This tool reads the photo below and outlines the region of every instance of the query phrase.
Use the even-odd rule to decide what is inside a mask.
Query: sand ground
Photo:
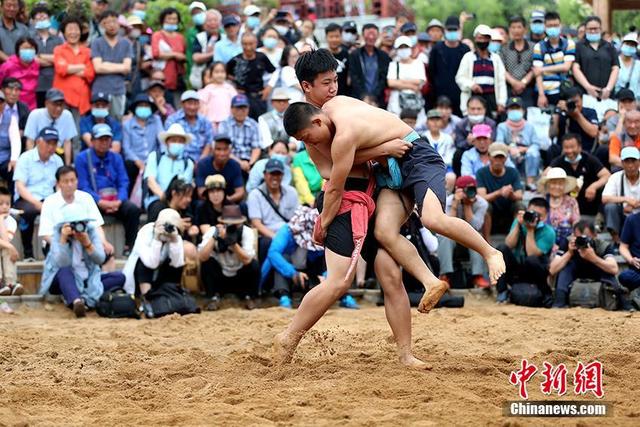
[[[561,310],[528,309],[514,306],[498,306],[489,301],[471,300],[464,309],[439,309],[426,316],[413,311],[414,353],[435,365],[431,372],[411,372],[398,365],[383,309],[369,305],[358,311],[332,309],[302,342],[292,364],[283,368],[270,367],[271,338],[286,326],[293,312],[278,308],[247,311],[231,308],[214,313],[152,320],[115,320],[98,318],[93,314],[79,321],[60,304],[39,309],[21,308],[17,314],[0,316],[0,425],[465,425],[640,425],[640,314],[581,309]],[[605,401],[613,405],[613,417],[569,419],[514,418],[501,415],[503,402],[518,399],[516,388],[507,382],[509,373],[518,367],[523,356],[541,367],[543,361],[567,364],[571,375],[578,361],[587,362],[596,358],[604,363]],[[538,378],[528,385],[531,398],[541,398]],[[564,399],[576,399],[571,390]]]

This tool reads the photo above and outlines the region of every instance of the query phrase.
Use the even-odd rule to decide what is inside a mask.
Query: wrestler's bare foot
[[[432,365],[426,363],[417,358],[410,353],[400,355],[400,363],[406,367],[410,369],[419,370],[432,370]]]
[[[506,268],[503,256],[501,252],[495,249],[490,255],[486,257],[486,261],[489,271],[489,275],[491,284],[493,285],[497,284],[498,279],[506,272]]]
[[[443,294],[447,291],[449,286],[446,282],[440,280],[436,280],[432,285],[426,287],[425,292],[418,306],[418,311],[422,313],[426,313],[430,312],[432,308],[436,305],[441,298]]]
[[[285,331],[279,334],[274,338],[273,343],[273,354],[274,352],[273,360],[274,364],[279,365],[284,364],[292,362],[291,361],[299,340],[292,337]]]

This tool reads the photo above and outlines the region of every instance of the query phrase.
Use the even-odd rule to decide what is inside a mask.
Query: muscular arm
[[[333,163],[329,181],[326,188],[322,214],[321,215],[321,224],[324,229],[333,221],[339,210],[344,189],[344,185],[353,165],[356,151],[356,146],[352,143],[353,139],[345,132],[335,136],[331,149],[331,155]]]

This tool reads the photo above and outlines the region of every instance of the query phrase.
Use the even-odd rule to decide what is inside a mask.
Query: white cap
[[[259,14],[261,11],[259,7],[255,5],[250,4],[244,8],[243,13],[246,16],[251,16],[256,14],[257,13]]]
[[[621,160],[632,159],[639,160],[640,158],[640,151],[634,146],[629,146],[622,149],[621,152],[620,156]]]
[[[491,32],[492,32],[491,36],[491,40],[500,41],[504,41],[504,37],[502,32],[497,29],[492,29]]]
[[[401,36],[397,38],[396,39],[394,43],[394,48],[398,48],[403,45],[406,45],[413,48],[413,44],[411,39],[407,36]]]
[[[193,2],[189,5],[189,12],[190,12],[194,9],[201,9],[202,11],[206,11],[207,9],[206,5],[204,3],[197,1]]]
[[[474,29],[473,34],[474,37],[478,35],[483,35],[491,37],[493,33],[492,34],[492,29],[487,25],[483,24],[480,24]]]
[[[638,34],[634,32],[632,32],[625,35],[622,40],[623,44],[625,42],[632,42],[638,44]]]

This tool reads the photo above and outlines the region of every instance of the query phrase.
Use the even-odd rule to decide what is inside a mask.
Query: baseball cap
[[[474,37],[481,35],[492,37],[493,33],[492,29],[487,25],[483,24],[480,24],[474,29],[473,34]]]
[[[93,138],[100,138],[104,136],[109,136],[113,137],[113,134],[110,126],[105,123],[101,123],[93,126],[92,130],[92,134]]]
[[[417,30],[417,25],[412,22],[407,22],[401,26],[400,31],[400,32],[404,34],[404,33],[411,32],[411,31],[416,32]]]
[[[632,159],[639,160],[640,158],[640,152],[637,147],[631,146],[629,146],[622,149],[621,152],[620,156],[621,160]]]
[[[468,187],[471,186],[477,187],[477,183],[474,177],[469,175],[465,175],[467,176],[461,176],[456,179],[455,186],[457,188],[463,188],[463,189]]]
[[[492,130],[490,126],[486,124],[478,124],[474,126],[473,125],[472,132],[474,138],[478,138],[482,137],[491,138],[492,132]]]
[[[231,105],[231,107],[249,107],[249,100],[247,96],[243,94],[238,94],[232,98]]]
[[[442,118],[442,116],[441,112],[437,109],[432,109],[428,111],[427,115],[427,119],[438,118]]]
[[[401,46],[405,45],[409,47],[413,47],[413,44],[411,40],[408,36],[400,36],[395,40],[394,44],[394,48],[398,49]]]
[[[217,134],[214,138],[214,141],[227,141],[230,145],[232,142],[231,137],[228,135],[223,133],[219,133],[221,134]]]
[[[635,100],[635,95],[633,91],[627,88],[622,88],[624,89],[620,89],[616,96],[616,99],[621,100]]]
[[[622,40],[623,44],[625,42],[634,42],[632,43],[638,44],[638,33],[634,32],[632,32],[625,35]]]
[[[53,127],[44,127],[40,132],[37,138],[41,138],[48,142],[51,141],[59,141],[59,134],[57,130]]]
[[[427,33],[426,32],[422,32],[418,34],[417,37],[418,42],[431,42],[432,40],[431,36]]]
[[[227,15],[222,19],[222,23],[223,27],[231,26],[240,24],[239,20],[233,15]]]
[[[456,30],[460,28],[460,22],[458,17],[454,16],[449,16],[445,21],[445,28],[448,29],[454,29]]]
[[[197,92],[193,90],[186,90],[181,96],[181,102],[184,102],[188,100],[200,100],[199,96]]]
[[[96,92],[92,94],[91,103],[95,103],[101,101],[108,102],[109,104],[110,100],[110,95],[104,92]]]
[[[290,97],[287,89],[283,87],[281,87],[274,89],[274,90],[271,97],[272,100],[290,100]]]
[[[512,97],[508,99],[506,107],[509,108],[513,106],[517,106],[521,108],[523,108],[523,103],[522,98],[518,97]]]
[[[444,29],[444,27],[441,21],[435,18],[430,20],[426,28],[426,31],[433,27],[439,27],[443,29]]]
[[[491,157],[495,157],[499,155],[506,157],[504,158],[508,157],[508,148],[506,144],[498,142],[493,142],[495,143],[490,144],[488,150],[489,156]]]
[[[45,100],[53,102],[64,101],[64,95],[59,89],[53,88],[51,88],[47,90]]]
[[[197,1],[193,1],[189,6],[189,12],[190,12],[195,9],[199,9],[206,12],[207,8],[204,3]]]
[[[148,90],[154,87],[158,86],[162,88],[163,89],[165,89],[165,85],[163,81],[159,80],[150,80],[146,88],[146,90]]]
[[[265,172],[268,173],[273,173],[275,172],[284,173],[284,166],[282,162],[280,160],[271,158],[273,159],[268,160],[265,166]]]
[[[544,11],[536,10],[534,10],[531,14],[531,22],[544,22],[544,18],[545,14]]]
[[[260,14],[261,11],[260,8],[255,5],[250,4],[244,8],[243,13],[246,16],[251,16],[256,14]]]
[[[342,30],[345,31],[350,31],[358,33],[357,32],[357,25],[354,21],[350,20],[349,21],[345,21],[342,25]]]
[[[208,175],[205,181],[205,187],[207,190],[212,189],[225,189],[226,187],[226,180],[223,175],[219,174],[214,174],[216,175]]]

